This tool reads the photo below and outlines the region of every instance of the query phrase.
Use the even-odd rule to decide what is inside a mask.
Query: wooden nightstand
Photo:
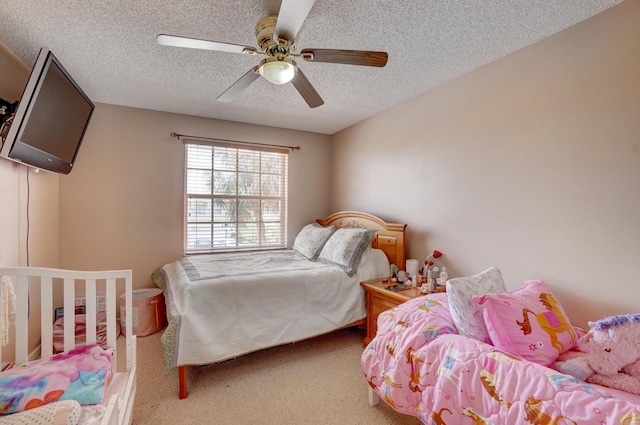
[[[414,288],[403,291],[394,292],[383,288],[383,278],[359,283],[365,291],[366,297],[367,319],[367,334],[364,340],[364,345],[368,344],[375,335],[377,330],[377,320],[379,315],[386,310],[390,309],[404,302],[422,295],[418,290]]]

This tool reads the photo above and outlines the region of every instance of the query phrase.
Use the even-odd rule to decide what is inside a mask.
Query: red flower
[[[434,266],[434,262],[431,260],[441,257],[443,254],[439,251],[435,250],[431,253],[430,253],[425,261],[425,272],[429,269]]]

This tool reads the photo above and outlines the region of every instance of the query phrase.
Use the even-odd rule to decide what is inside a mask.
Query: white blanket
[[[163,266],[169,312],[175,322],[175,329],[170,325],[162,339],[168,366],[198,365],[217,362],[261,349],[308,338],[332,331],[366,317],[364,293],[358,282],[389,275],[389,263],[381,251],[371,249],[364,255],[357,274],[350,278],[339,268],[308,260],[302,255],[293,250],[252,253],[219,254],[187,257]]]

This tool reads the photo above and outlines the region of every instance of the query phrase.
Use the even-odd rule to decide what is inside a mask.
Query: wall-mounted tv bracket
[[[19,101],[16,101],[12,103],[0,97],[0,138],[1,142],[0,147],[6,139],[8,132],[13,120]]]

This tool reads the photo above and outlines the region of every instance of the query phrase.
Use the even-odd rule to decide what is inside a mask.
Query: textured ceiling
[[[261,57],[156,45],[155,37],[161,33],[255,46],[254,25],[262,16],[278,13],[280,0],[156,0],[152,1],[92,0],[14,0],[4,1],[0,9],[0,40],[31,67],[41,46],[50,48],[93,101],[149,109],[323,133],[332,134],[454,78],[500,58],[592,16],[620,2],[613,0],[317,0],[299,33],[298,48],[323,48],[385,51],[389,53],[388,65],[383,68],[297,61],[326,104],[311,110],[291,84],[275,86],[260,77],[231,103],[216,102],[215,98],[260,61]]]

